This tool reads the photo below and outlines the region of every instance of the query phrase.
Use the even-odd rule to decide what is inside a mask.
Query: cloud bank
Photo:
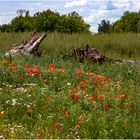
[[[69,2],[68,1],[65,5],[65,8],[82,8],[84,9],[82,14],[84,15],[84,19],[87,23],[91,24],[91,28],[90,30],[94,32],[97,32],[98,25],[100,22],[100,21],[104,19],[113,22],[117,20],[122,16],[125,11],[136,11],[140,10],[140,0],[81,0],[83,1],[77,0],[73,0]],[[83,13],[87,13],[88,14],[85,14]]]
[[[86,0],[74,0],[70,2],[68,2],[65,4],[65,8],[69,8],[76,7],[86,6],[88,3],[88,1]]]

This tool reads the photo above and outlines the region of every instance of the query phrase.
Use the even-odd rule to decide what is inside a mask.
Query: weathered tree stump
[[[82,47],[76,48],[71,50],[70,53],[67,54],[63,56],[64,60],[66,58],[71,58],[73,57],[77,59],[81,62],[82,62],[86,59],[91,60],[94,62],[98,62],[102,64],[105,60],[105,55],[101,54],[96,48],[90,48],[89,45],[85,44],[87,45],[83,45]]]
[[[35,31],[34,31],[29,39],[26,40],[22,43],[18,45],[14,45],[10,51],[8,52],[12,55],[17,55],[19,54],[24,55],[28,55],[32,54],[36,56],[40,56],[42,55],[42,51],[40,49],[39,51],[39,46],[40,44],[43,40],[48,34],[46,31],[43,35],[39,36],[37,32]]]

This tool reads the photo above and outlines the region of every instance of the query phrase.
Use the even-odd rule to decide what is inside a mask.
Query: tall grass
[[[98,49],[103,53],[109,57],[114,58],[120,58],[120,57],[124,58],[135,59],[139,59],[140,57],[140,34],[129,33],[125,34],[103,34],[99,35],[99,34],[94,35],[86,34],[71,34],[53,33],[49,33],[48,37],[43,41],[40,47],[41,48],[48,54],[49,54],[53,57],[59,56],[68,52],[73,48],[79,47],[80,46],[84,44],[88,44],[92,47],[94,47]],[[0,52],[3,53],[4,51],[8,51],[12,45],[12,44],[17,43],[17,44],[22,42],[22,41],[30,36],[30,33],[0,33]]]

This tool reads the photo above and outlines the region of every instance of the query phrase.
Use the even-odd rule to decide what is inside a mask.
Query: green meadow
[[[129,64],[116,63],[106,62],[103,64],[94,63],[89,61],[82,63],[75,59],[63,60],[62,56],[74,48],[79,47],[84,44],[89,44],[90,47],[96,48],[102,53],[110,58],[117,59],[140,60],[140,34],[129,33],[125,34],[97,34],[93,35],[89,34],[73,34],[49,33],[45,40],[44,39],[39,48],[43,50],[43,57],[26,56],[4,57],[4,52],[8,52],[14,43],[18,44],[30,36],[30,33],[0,33],[0,136],[6,139],[86,139],[140,139],[140,68]]]

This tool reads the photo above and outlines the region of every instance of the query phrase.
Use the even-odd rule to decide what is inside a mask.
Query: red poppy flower
[[[94,76],[94,73],[90,73],[89,75],[91,79],[92,78],[93,80]]]
[[[120,97],[116,97],[115,99],[116,101],[120,101],[121,100]]]
[[[39,71],[38,70],[34,70],[33,73],[35,74],[39,74]]]
[[[64,69],[60,68],[59,70],[58,68],[58,72],[64,72]]]
[[[105,85],[105,81],[102,81],[101,84],[103,87]]]
[[[132,108],[132,105],[129,104],[124,107],[128,109]]]
[[[30,110],[29,108],[27,112],[32,113],[33,111],[33,109],[31,107]]]
[[[48,71],[53,72],[55,72],[55,68],[54,67],[50,67],[49,66]]]
[[[81,118],[78,118],[79,123],[81,123],[85,121],[83,117],[79,117]]]
[[[82,87],[85,87],[85,82],[83,81],[81,81],[80,84]]]
[[[31,65],[27,64],[23,67],[25,68],[29,68],[30,66]]]
[[[96,87],[99,89],[102,87],[99,85]]]
[[[119,98],[120,96],[120,99],[127,97],[126,96],[125,94],[120,94]]]
[[[54,64],[50,64],[50,67],[54,67]]]
[[[86,83],[90,83],[90,80],[86,79],[85,81]]]
[[[17,65],[18,64],[12,63],[14,64],[11,64],[12,69],[15,69]]]
[[[112,81],[112,79],[111,78],[107,78],[103,81]]]
[[[99,80],[103,80],[105,78],[101,75],[96,75],[96,79]]]
[[[57,79],[57,77],[52,78],[56,81]]]
[[[96,101],[96,97],[89,97],[89,100],[94,101]]]
[[[55,126],[60,127],[61,123],[59,122],[55,122],[54,126],[55,124]]]
[[[80,75],[84,73],[83,72],[81,69],[78,69],[76,72],[76,74]]]
[[[29,69],[29,72],[34,74],[39,75],[39,70],[33,69]]]
[[[36,65],[33,67],[36,69],[38,69],[38,66]]]
[[[78,94],[71,94],[71,99],[75,101],[78,101]]]
[[[63,133],[63,128],[61,126],[59,129],[60,133]]]
[[[102,94],[98,95],[98,99],[102,99],[104,96],[105,95]]]
[[[30,77],[32,75],[28,72],[27,71],[26,76]]]
[[[80,88],[82,87],[78,86],[75,88],[79,91],[82,89]]]
[[[80,125],[76,125],[75,128],[76,129],[80,129]]]
[[[106,86],[105,89],[107,91],[109,91],[110,90],[108,86]]]
[[[109,105],[110,104],[103,104],[103,108],[106,109]]]

